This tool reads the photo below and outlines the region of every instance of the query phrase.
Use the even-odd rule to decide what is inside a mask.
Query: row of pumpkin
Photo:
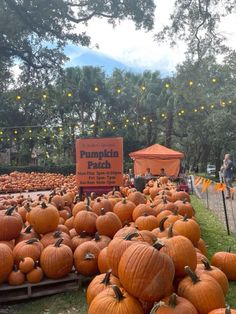
[[[212,264],[217,266],[211,266],[206,258],[206,245],[200,237],[201,233],[188,194],[184,192],[177,192],[175,185],[162,177],[160,181],[150,181],[143,194],[127,187],[117,191],[112,191],[106,196],[94,198],[94,195],[80,202],[72,189],[63,194],[61,190],[56,191],[47,197],[42,194],[36,201],[21,196],[16,199],[7,197],[0,202],[0,263],[0,282],[8,281],[9,284],[20,284],[27,280],[33,283],[39,282],[44,276],[55,279],[64,277],[74,268],[79,273],[85,276],[96,276],[87,289],[88,313],[150,313],[194,313],[207,314],[214,310],[225,307],[225,296],[229,288],[228,279],[236,280],[236,268],[228,265],[226,260],[230,254],[230,258],[236,258],[236,254],[230,253],[216,253],[212,259]],[[234,310],[225,309],[222,313],[234,313]],[[14,206],[6,208],[9,204]]]

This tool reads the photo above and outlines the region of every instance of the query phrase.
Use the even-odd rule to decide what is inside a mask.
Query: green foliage
[[[46,173],[44,172],[53,173],[59,173],[65,175],[75,174],[75,164],[63,165],[56,165],[36,166],[1,166],[0,169],[0,175],[3,174],[8,174],[14,171],[22,172],[26,172],[28,173],[33,172],[37,172]]]

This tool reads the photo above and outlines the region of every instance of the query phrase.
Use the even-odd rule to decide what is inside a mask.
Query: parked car
[[[212,175],[210,174],[215,174],[216,170],[216,166],[214,165],[212,165],[208,164],[207,167],[207,174]]]

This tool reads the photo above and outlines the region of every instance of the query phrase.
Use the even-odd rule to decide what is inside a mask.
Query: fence
[[[210,180],[208,180],[208,187],[204,189],[203,187],[204,183],[196,183],[196,178],[193,176],[191,176],[191,180],[193,188],[194,193],[202,200],[206,207],[208,209],[224,224],[226,231],[227,229],[228,234],[232,233],[236,234],[236,200],[231,198],[226,200],[225,196],[225,189],[224,185],[221,190],[216,188],[217,183]]]

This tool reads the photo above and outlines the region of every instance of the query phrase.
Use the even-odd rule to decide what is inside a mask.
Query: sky
[[[84,29],[79,24],[78,31],[85,30],[92,39],[91,49],[97,51],[126,64],[132,67],[141,67],[145,69],[157,70],[170,74],[174,72],[176,65],[183,62],[185,58],[186,45],[180,41],[175,48],[171,48],[168,43],[159,43],[153,40],[154,35],[168,22],[170,14],[173,10],[175,0],[156,0],[155,26],[152,32],[146,32],[143,30],[136,30],[133,21],[124,21],[114,28],[113,26],[108,24],[105,19],[92,19]],[[225,18],[221,24],[220,29],[229,39],[228,43],[234,48],[236,49],[236,15],[232,15]],[[68,49],[67,51],[68,55],[72,60],[78,56],[84,50]],[[99,46],[99,51],[94,47],[97,43]]]

